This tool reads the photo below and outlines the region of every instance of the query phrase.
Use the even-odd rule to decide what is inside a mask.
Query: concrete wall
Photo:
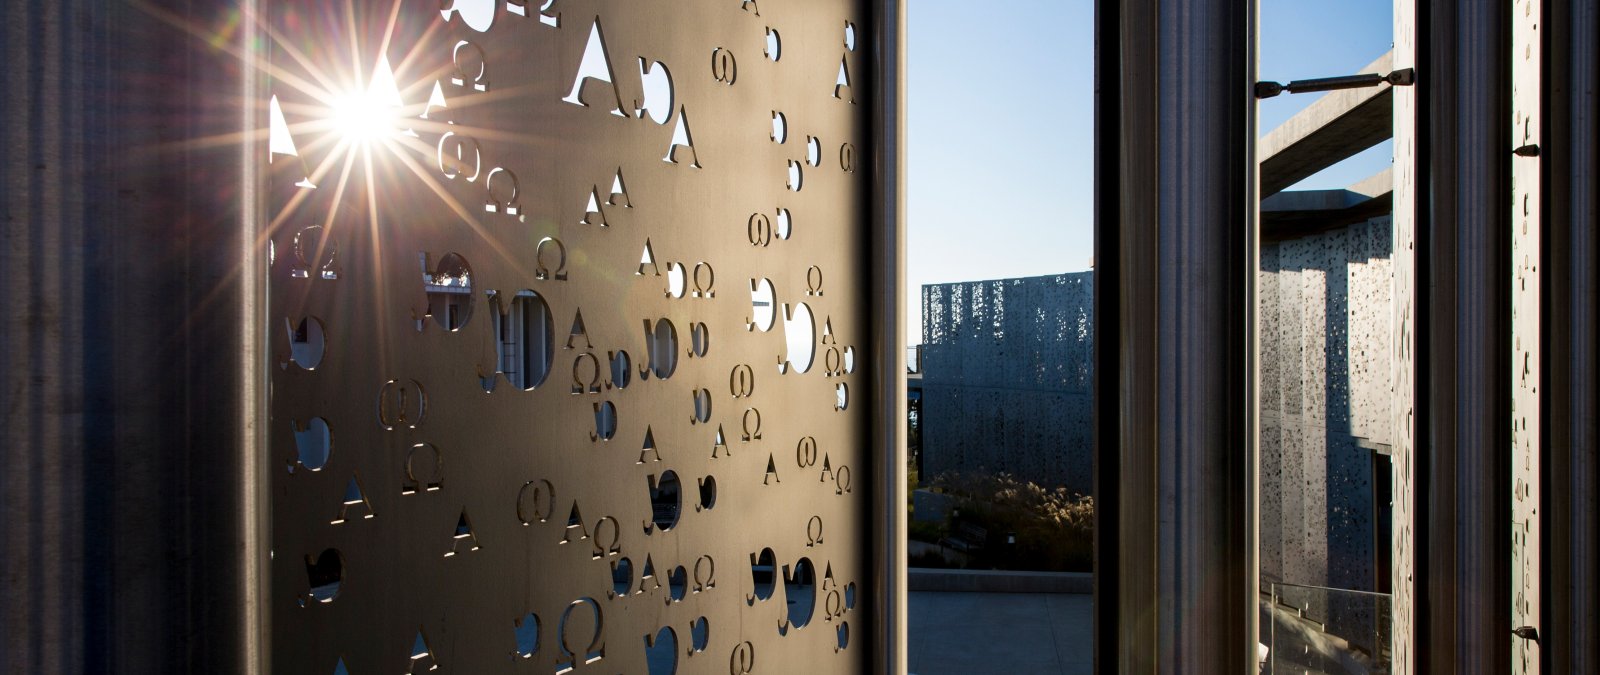
[[[1004,471],[1038,483],[1088,493],[1091,487],[1090,373],[1092,350],[1092,271],[1051,276],[929,285],[923,286],[923,357],[922,448],[925,472],[931,476],[947,471]]]

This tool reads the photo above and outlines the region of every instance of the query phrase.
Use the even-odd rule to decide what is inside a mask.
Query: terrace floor
[[[1092,596],[1088,594],[1054,593],[989,593],[912,591],[909,595],[908,657],[910,675],[979,675],[987,673],[1002,675],[1046,674],[1085,675],[1093,672],[1092,619]]]

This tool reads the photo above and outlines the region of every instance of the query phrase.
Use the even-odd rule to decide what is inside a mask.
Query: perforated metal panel
[[[1373,446],[1392,446],[1389,408],[1392,388],[1387,354],[1392,320],[1392,219],[1382,217],[1301,238],[1263,244],[1257,286],[1260,299],[1259,329],[1261,338],[1260,499],[1261,574],[1273,581],[1374,592],[1376,512],[1375,483],[1390,476],[1373,474]],[[1371,635],[1372,616],[1339,616],[1340,612],[1327,612],[1331,630],[1342,636]]]
[[[1542,378],[1542,287],[1541,280],[1543,213],[1541,194],[1541,160],[1525,149],[1513,155],[1511,162],[1512,284],[1512,408],[1511,599],[1512,627],[1540,626],[1543,613],[1541,599],[1541,470],[1543,415],[1539,390]],[[1511,140],[1519,148],[1537,147],[1541,144],[1542,122],[1542,3],[1518,0],[1513,5],[1511,29],[1512,121]],[[1512,673],[1540,673],[1540,645],[1532,640],[1512,637]]]
[[[1389,360],[1392,365],[1393,400],[1392,415],[1393,430],[1392,473],[1393,522],[1392,526],[1393,670],[1398,675],[1409,675],[1416,671],[1418,591],[1415,571],[1427,561],[1418,559],[1417,526],[1420,514],[1417,409],[1418,300],[1424,288],[1419,289],[1418,262],[1418,163],[1420,159],[1417,88],[1401,88],[1394,92],[1393,324]],[[1417,23],[1417,0],[1396,0],[1394,6],[1395,68],[1415,67],[1418,62]]]
[[[275,672],[857,672],[866,668],[872,624],[866,349],[869,341],[868,10],[860,1],[673,2],[464,0],[349,3],[274,2],[269,9],[270,240],[271,653]]]
[[[923,469],[929,477],[945,472],[1006,472],[1025,480],[1086,494],[1092,493],[1090,436],[1093,272],[1082,272],[1050,276],[926,285],[922,287],[924,358],[922,432]]]

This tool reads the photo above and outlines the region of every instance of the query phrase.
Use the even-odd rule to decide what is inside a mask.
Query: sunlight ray
[[[283,222],[294,215],[300,204],[308,198],[314,190],[298,189],[295,194],[280,212],[269,223],[266,229],[271,232],[276,232]],[[321,161],[308,177],[315,183],[321,180],[332,168],[340,154],[338,150],[346,144],[340,139],[338,147]]]
[[[527,275],[530,271],[523,261],[512,255],[502,243],[496,238],[488,236],[486,227],[477,219],[476,215],[457,200],[433,175],[411,158],[400,152],[392,152],[396,157],[421,180],[448,206],[460,217],[461,221],[490,246],[496,254],[513,267],[519,274]],[[385,144],[389,145],[393,142],[386,139]]]
[[[386,280],[383,250],[382,246],[384,239],[380,233],[380,220],[374,175],[371,147],[361,148],[367,192],[369,239],[372,248],[371,261],[374,278],[380,280]],[[374,300],[374,306],[378,314],[378,320],[381,325],[386,325],[391,316],[391,308],[388,303],[388,283],[377,283],[373,285],[377,296]],[[380,331],[377,345],[379,362],[388,363],[390,346],[384,337],[388,333]]]

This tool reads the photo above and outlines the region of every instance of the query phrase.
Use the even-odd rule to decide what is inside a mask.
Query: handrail
[[[1275,588],[1280,588],[1284,587],[1293,588],[1302,588],[1307,589],[1360,595],[1372,597],[1388,598],[1392,599],[1392,594],[1367,591],[1302,584],[1295,584],[1279,582],[1269,582],[1269,586]]]

